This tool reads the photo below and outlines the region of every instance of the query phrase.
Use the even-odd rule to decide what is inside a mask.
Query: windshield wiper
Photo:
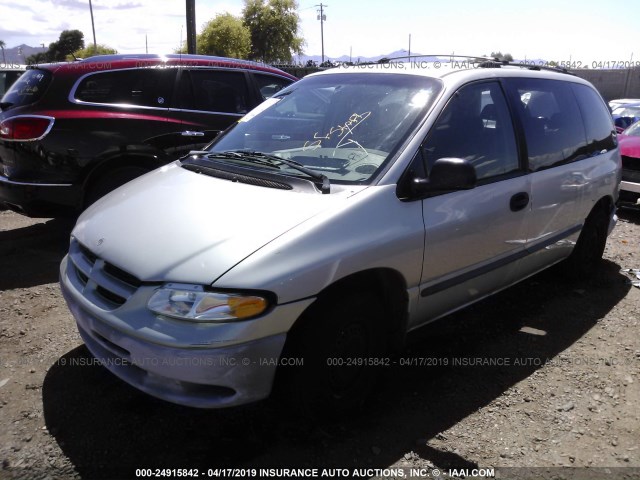
[[[1,110],[5,110],[5,109],[14,105],[14,103],[12,102],[0,102],[0,108]]]
[[[330,192],[330,181],[326,175],[313,171],[305,167],[299,162],[288,159],[282,158],[276,155],[250,150],[233,150],[222,152],[208,152],[207,157],[213,158],[217,157],[222,158],[240,158],[244,160],[249,160],[260,164],[278,168],[281,163],[303,173],[320,183],[319,188],[323,194]]]
[[[242,160],[246,160],[251,162],[257,164],[265,166],[272,168],[279,169],[280,167],[276,165],[271,161],[263,160],[256,156],[248,156],[244,153],[236,151],[214,152],[204,151],[202,152],[198,152],[196,153],[203,156],[206,158],[221,159]],[[191,154],[197,152],[189,152]]]

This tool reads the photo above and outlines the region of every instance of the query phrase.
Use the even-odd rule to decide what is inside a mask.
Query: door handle
[[[183,131],[182,133],[181,131],[181,136],[185,136],[196,137],[204,136],[204,132],[194,131]]]
[[[526,192],[519,192],[511,197],[510,202],[510,209],[515,212],[524,209],[528,205],[529,201],[529,194]]]

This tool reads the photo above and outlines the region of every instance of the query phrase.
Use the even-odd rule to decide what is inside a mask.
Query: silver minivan
[[[61,263],[61,288],[88,349],[113,373],[138,389],[171,402],[196,407],[227,407],[266,398],[277,383],[294,403],[310,409],[343,410],[359,404],[372,389],[379,367],[389,365],[409,332],[564,260],[571,271],[589,274],[601,259],[607,236],[615,224],[621,162],[614,125],[605,103],[591,84],[570,74],[496,63],[466,65],[389,63],[335,69],[308,76],[277,93],[224,132],[210,146],[132,181],[94,204],[80,217],[72,233],[69,253]]]

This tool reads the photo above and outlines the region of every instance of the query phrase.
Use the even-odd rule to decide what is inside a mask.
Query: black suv
[[[175,54],[166,56],[150,55],[119,55],[99,56],[75,62],[30,66],[0,101],[0,204],[25,215],[50,217],[77,213],[111,190],[140,175],[202,147],[254,107],[297,79],[283,71],[257,63],[220,57]]]

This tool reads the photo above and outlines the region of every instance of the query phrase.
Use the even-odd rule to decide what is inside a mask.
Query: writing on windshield
[[[326,134],[322,134],[315,132],[311,141],[306,141],[303,146],[303,150],[311,150],[321,148],[323,141],[337,140],[337,144],[334,148],[341,148],[349,146],[360,148],[367,154],[366,150],[359,142],[352,138],[353,131],[372,114],[369,110],[368,112],[358,113],[351,114],[346,122],[330,128]]]

